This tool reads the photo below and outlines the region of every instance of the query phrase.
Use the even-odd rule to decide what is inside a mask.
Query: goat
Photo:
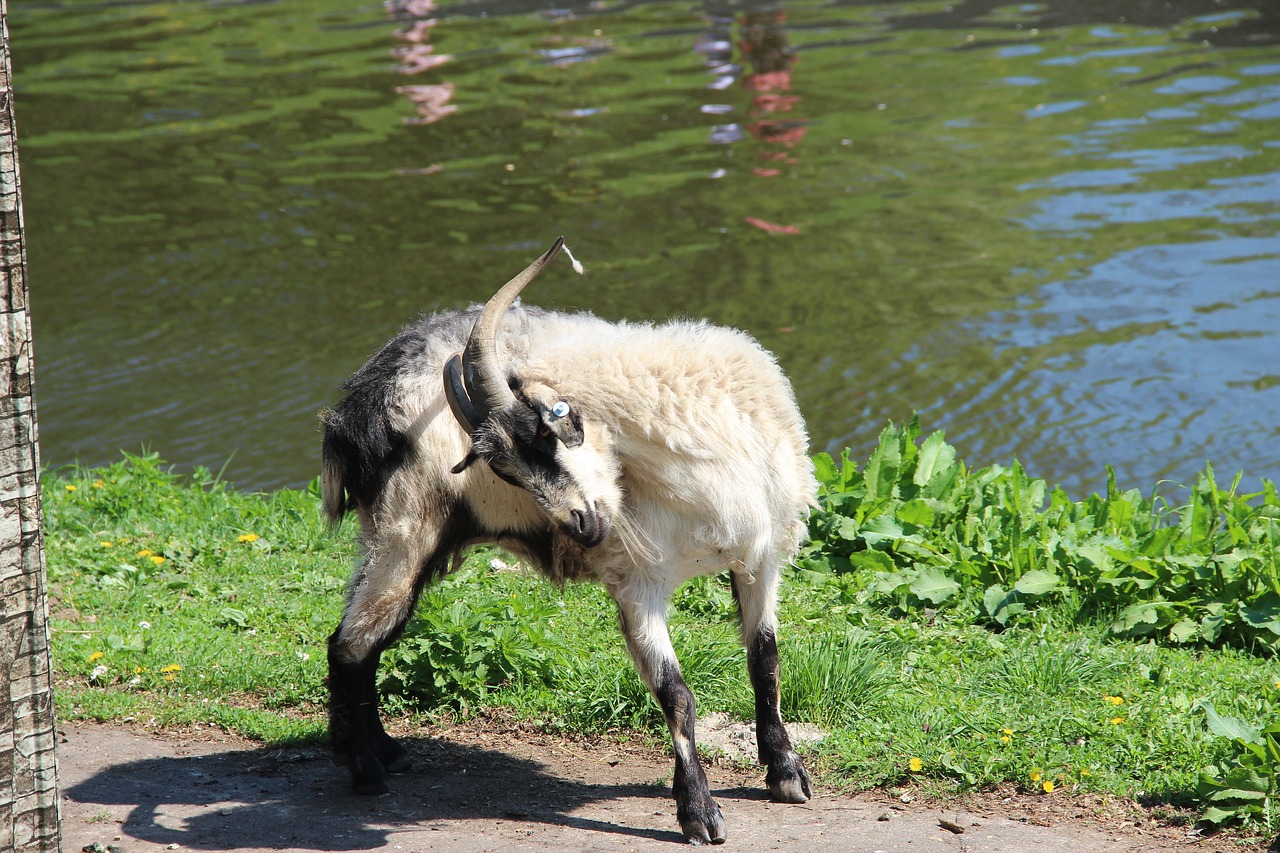
[[[449,573],[467,546],[492,542],[526,560],[554,581],[595,580],[612,594],[631,658],[664,713],[675,752],[673,790],[681,830],[691,843],[724,841],[725,826],[695,749],[695,698],[683,679],[668,633],[666,607],[674,588],[693,577],[729,569],[755,698],[759,760],[768,767],[765,781],[775,801],[803,803],[812,795],[810,781],[781,721],[775,609],[781,569],[796,553],[817,488],[803,423],[790,385],[772,356],[742,332],[699,321],[636,324],[515,305],[519,292],[542,271],[562,247],[563,237],[480,308],[434,314],[404,329],[346,381],[342,400],[323,412],[322,509],[335,525],[351,510],[359,517],[366,556],[350,582],[344,614],[329,642],[330,733],[335,763],[349,767],[356,793],[388,792],[388,774],[408,769],[409,753],[381,727],[374,679],[380,655],[400,634],[424,585]]]

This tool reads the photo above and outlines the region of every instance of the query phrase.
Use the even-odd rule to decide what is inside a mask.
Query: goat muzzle
[[[602,543],[609,533],[611,528],[607,517],[594,509],[575,509],[570,512],[570,521],[562,527],[563,532],[585,547],[595,547]]]

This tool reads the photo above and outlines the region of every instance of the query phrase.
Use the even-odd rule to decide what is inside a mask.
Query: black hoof
[[[390,792],[388,773],[371,753],[365,753],[363,757],[358,757],[349,766],[351,771],[352,789],[356,794],[366,796],[373,796],[386,794]]]
[[[770,765],[766,777],[766,784],[771,794],[773,801],[783,803],[803,803],[812,797],[811,783],[802,762],[794,752]]]
[[[703,804],[686,807],[682,806],[678,808],[678,819],[687,842],[693,845],[710,844],[723,844],[726,840],[726,828],[720,809],[714,801],[708,798]]]
[[[402,773],[410,769],[412,765],[412,759],[408,750],[395,739],[384,734],[376,748],[377,759],[385,770],[390,773]]]

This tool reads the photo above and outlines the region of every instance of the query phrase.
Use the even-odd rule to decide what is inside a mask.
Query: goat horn
[[[508,384],[505,371],[497,358],[496,336],[502,320],[520,293],[550,262],[564,245],[564,238],[560,236],[546,252],[503,286],[487,303],[476,320],[458,365],[452,358],[446,368],[445,386],[455,415],[469,433],[493,411],[510,405],[515,398]],[[460,371],[467,401],[457,399],[457,375]]]

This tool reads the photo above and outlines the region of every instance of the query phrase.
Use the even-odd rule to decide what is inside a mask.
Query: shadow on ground
[[[446,831],[452,822],[486,820],[559,826],[682,844],[683,838],[675,829],[674,808],[667,785],[627,782],[604,784],[550,775],[544,765],[502,752],[436,740],[409,739],[404,742],[414,756],[414,768],[393,778],[393,793],[380,797],[359,797],[350,793],[345,770],[332,765],[323,750],[313,748],[194,750],[182,757],[154,756],[110,764],[64,788],[64,798],[75,803],[104,806],[120,824],[124,835],[157,845],[177,844],[186,849],[293,848],[330,851],[367,850],[388,846],[403,829]],[[601,802],[616,803],[619,822],[573,815],[585,806]],[[733,789],[716,792],[721,798],[765,799],[764,791]],[[672,831],[645,827],[670,824]],[[640,817],[638,827],[627,819]]]
[[[389,850],[452,853],[608,850],[661,853],[683,844],[669,787],[670,759],[642,747],[607,739],[591,745],[531,733],[517,727],[460,725],[439,736],[404,739],[414,758],[414,768],[393,778],[393,793],[375,798],[353,796],[345,770],[332,766],[325,749],[308,746],[261,748],[210,728],[154,733],[118,726],[72,723],[61,728],[58,749],[64,851],[115,844],[129,853],[157,853],[168,850],[236,850],[240,853]],[[1159,822],[1135,804],[1073,795],[1038,796],[1010,791],[970,794],[963,803],[906,805],[900,797],[876,799],[823,791],[803,806],[769,803],[759,767],[748,773],[713,764],[707,773],[728,825],[729,843],[745,850],[802,850],[808,853],[915,853],[924,848],[941,853],[1024,853],[1029,850],[1075,853],[1145,853],[1195,845],[1199,853],[1229,853],[1265,849],[1258,839],[1207,837]]]

